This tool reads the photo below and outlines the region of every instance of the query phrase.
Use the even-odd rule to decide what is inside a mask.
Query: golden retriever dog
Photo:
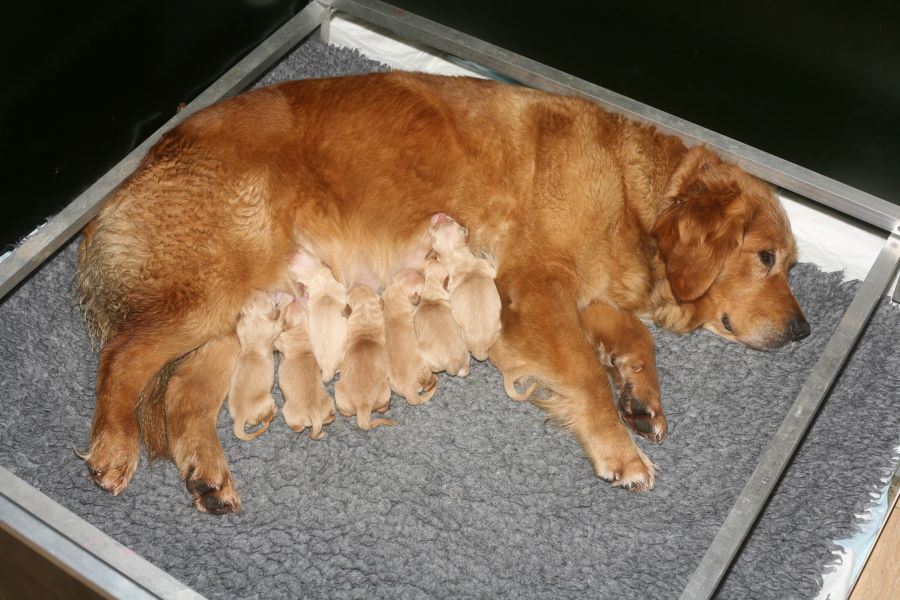
[[[321,371],[315,359],[309,339],[308,326],[308,297],[303,296],[287,306],[285,310],[284,329],[275,341],[274,347],[282,355],[278,368],[278,384],[284,396],[282,414],[286,422],[294,431],[301,432],[310,427],[310,439],[319,440],[325,436],[324,426],[334,421],[335,417],[334,403],[323,385]]]
[[[470,371],[470,360],[463,333],[452,314],[449,291],[449,275],[443,265],[435,257],[427,261],[424,276],[424,283],[419,303],[414,316],[414,326],[416,338],[424,360],[432,372],[445,372],[452,376],[467,377]]]
[[[130,177],[107,198],[97,217],[86,227],[79,251],[78,284],[86,319],[101,344],[96,385],[97,401],[85,460],[95,483],[116,495],[126,489],[138,463],[142,435],[150,451],[172,456],[198,503],[218,513],[236,509],[237,500],[210,424],[222,399],[217,393],[188,393],[184,386],[202,384],[181,370],[202,371],[207,360],[219,370],[225,361],[222,338],[233,334],[239,311],[252,289],[284,289],[292,256],[301,245],[331,268],[341,282],[368,280],[379,291],[402,268],[424,269],[424,254],[417,253],[434,214],[447,213],[468,229],[470,249],[497,264],[496,284],[501,300],[501,353],[489,352],[493,364],[542,386],[531,398],[577,437],[596,474],[625,489],[650,490],[655,471],[621,418],[603,365],[582,326],[580,310],[600,303],[680,333],[703,327],[722,337],[758,349],[774,349],[808,335],[809,326],[788,285],[787,273],[797,254],[788,221],[771,188],[703,147],[688,148],[680,139],[606,111],[590,101],[489,81],[396,72],[352,77],[290,82],[248,92],[196,113],[161,138]],[[195,447],[205,434],[204,455],[196,457],[173,449]],[[179,394],[169,394],[168,382],[179,379]]]
[[[477,361],[487,360],[489,350],[499,337],[501,326],[500,321],[501,303],[494,281],[496,270],[487,259],[475,256],[467,245],[468,232],[450,217],[441,212],[433,217],[429,232],[432,246],[449,275],[450,308],[462,331],[468,350]]]
[[[365,431],[381,425],[394,425],[395,421],[391,419],[371,418],[372,411],[384,412],[389,408],[391,390],[389,385],[386,346],[385,320],[381,300],[373,290],[365,285],[355,285],[348,294],[349,307],[347,347],[339,380],[335,385],[335,404],[343,416],[356,416],[358,427]]]
[[[277,412],[277,406],[271,394],[274,383],[274,368],[273,344],[283,329],[283,309],[287,301],[283,297],[275,298],[270,293],[253,290],[241,309],[236,326],[236,334],[240,343],[240,353],[232,375],[228,393],[228,408],[233,420],[234,435],[245,441],[251,441],[264,433]],[[245,426],[261,425],[254,431],[248,434]]]
[[[347,292],[343,284],[336,280],[331,270],[317,258],[302,250],[293,255],[289,268],[290,275],[293,280],[302,284],[308,297],[308,329],[310,343],[324,382],[330,382],[339,368],[344,354],[347,336]]]
[[[389,381],[392,390],[405,398],[408,404],[417,405],[428,401],[437,390],[437,379],[422,357],[415,332],[414,317],[416,306],[420,303],[424,279],[422,274],[409,268],[397,273],[383,292],[382,297],[384,308]]]

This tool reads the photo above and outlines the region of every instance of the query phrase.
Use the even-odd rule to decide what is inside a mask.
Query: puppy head
[[[807,336],[810,328],[788,285],[787,274],[796,259],[796,246],[786,215],[769,187],[703,148],[691,149],[671,178],[665,198],[668,205],[657,219],[653,231],[673,295],[679,303],[693,303],[700,325],[727,339],[737,341],[755,349],[773,349]]]
[[[382,302],[378,294],[369,287],[365,285],[354,285],[348,293],[348,307],[349,309],[348,318],[355,320],[371,320],[381,313],[382,307]]]
[[[284,312],[285,321],[284,328],[287,330],[300,326],[306,326],[308,317],[308,303],[304,300],[298,300],[289,304],[288,304]]]
[[[418,305],[420,301],[422,290],[424,283],[424,277],[422,273],[411,269],[406,269],[401,271],[395,276],[394,281],[403,291],[412,305]]]
[[[293,281],[304,282],[313,274],[322,268],[323,264],[316,257],[304,250],[300,249],[291,256],[288,267],[288,271],[290,276]]]
[[[239,319],[241,321],[265,321],[274,322],[279,318],[280,308],[271,294],[260,290],[253,290],[248,297],[241,309]]]
[[[449,282],[449,274],[445,267],[435,258],[426,260],[423,289],[430,292],[429,297],[441,297],[446,294]]]
[[[443,255],[467,244],[468,230],[460,225],[450,217],[442,213],[437,213],[432,219],[431,225],[429,229],[429,234],[432,247],[439,255]]]

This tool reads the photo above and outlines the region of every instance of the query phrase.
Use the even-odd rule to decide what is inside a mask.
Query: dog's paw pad
[[[667,435],[667,421],[661,410],[650,409],[645,402],[632,394],[631,386],[626,386],[619,400],[619,409],[625,423],[638,435],[654,443],[660,443],[664,441]],[[658,407],[658,402],[654,404]]]
[[[186,486],[192,497],[194,505],[199,511],[216,515],[225,514],[238,511],[240,507],[240,499],[230,477],[226,475],[219,484],[210,480],[194,476],[194,470],[192,469],[185,480]]]

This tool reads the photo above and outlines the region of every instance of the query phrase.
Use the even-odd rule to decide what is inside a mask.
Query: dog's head
[[[773,349],[808,336],[810,327],[788,285],[788,272],[796,259],[796,245],[786,216],[771,188],[702,147],[690,150],[673,175],[666,192],[664,208],[656,222],[653,231],[673,295],[679,303],[693,303],[695,323],[725,338],[762,350]]]

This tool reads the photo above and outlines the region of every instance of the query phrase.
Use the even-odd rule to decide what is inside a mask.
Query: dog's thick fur
[[[581,325],[579,310],[598,302],[682,333],[700,327],[755,348],[773,348],[804,336],[810,330],[787,284],[787,271],[796,254],[788,223],[770,188],[703,148],[687,149],[679,139],[604,111],[590,102],[487,81],[394,73],[286,83],[241,95],[196,114],[162,138],[131,177],[108,198],[98,217],[87,228],[80,248],[78,282],[87,319],[102,342],[97,379],[97,405],[86,460],[96,483],[115,494],[124,490],[134,473],[140,446],[135,405],[151,394],[166,367],[185,355],[194,368],[234,329],[239,309],[252,289],[285,288],[289,258],[300,242],[332,269],[345,286],[366,279],[378,288],[400,269],[424,267],[415,253],[434,213],[445,212],[467,228],[472,249],[495,260],[502,312],[501,352],[490,357],[503,372],[512,369],[547,389],[535,400],[579,439],[598,476],[633,489],[648,489],[654,484],[654,468],[634,442],[615,405],[604,369]],[[196,443],[182,436],[210,435],[209,416],[221,402],[219,388],[214,393],[165,395],[169,452],[203,502],[227,510],[237,505],[223,458],[172,452],[172,448]],[[180,385],[203,383],[181,376]],[[229,497],[217,498],[219,484]],[[220,448],[211,438],[204,448]]]

